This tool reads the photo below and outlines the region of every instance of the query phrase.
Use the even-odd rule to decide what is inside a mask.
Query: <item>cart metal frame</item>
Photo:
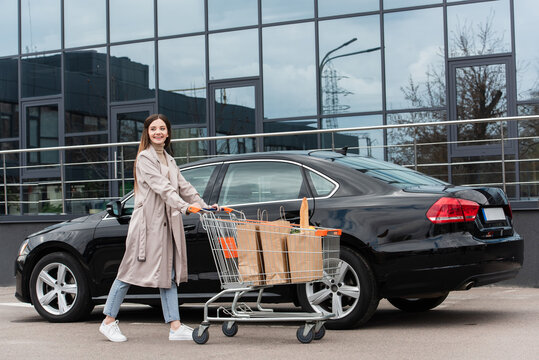
[[[225,208],[225,212],[204,211],[200,213],[202,226],[207,232],[220,281],[223,290],[207,301],[204,306],[204,320],[193,332],[193,340],[200,345],[207,342],[209,338],[208,329],[212,322],[222,322],[222,330],[225,335],[231,337],[237,334],[238,328],[237,322],[305,322],[296,332],[297,339],[303,343],[309,343],[313,340],[321,340],[325,334],[324,323],[335,315],[333,314],[324,314],[318,311],[313,313],[303,312],[280,312],[262,306],[263,291],[267,288],[281,285],[256,285],[244,279],[238,266],[237,255],[242,250],[235,248],[238,224],[269,223],[255,220],[247,220],[243,213],[231,209]],[[320,278],[314,281],[335,277],[340,265],[339,252],[339,244],[340,230],[320,228],[312,229],[302,229],[292,224],[291,229],[296,232],[309,231],[317,236],[322,242],[323,267]],[[209,309],[212,304],[226,297],[233,293],[233,299],[230,306],[218,306],[216,316],[210,316]],[[258,296],[254,309],[240,301],[244,294],[258,291]],[[229,248],[230,243],[221,241],[223,239],[234,239],[233,248]],[[260,248],[259,253],[263,254],[264,250]]]

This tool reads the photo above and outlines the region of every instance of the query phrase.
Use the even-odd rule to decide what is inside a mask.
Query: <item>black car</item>
[[[299,211],[302,197],[308,197],[311,225],[342,229],[341,244],[341,272],[333,282],[275,286],[266,291],[266,302],[292,301],[309,311],[316,309],[337,314],[326,326],[333,328],[348,328],[362,325],[372,316],[381,298],[386,298],[397,308],[407,311],[425,311],[440,305],[450,292],[493,283],[516,276],[523,262],[523,240],[513,229],[511,208],[503,191],[497,188],[455,186],[403,167],[366,157],[323,151],[299,152],[274,152],[237,155],[205,160],[183,166],[182,173],[198,190],[208,203],[218,203],[244,212],[248,218],[256,218],[259,209],[268,211],[270,220],[281,218],[282,208],[287,219],[299,223]],[[130,193],[118,202],[113,202],[107,211],[54,225],[30,236],[23,242],[16,263],[16,297],[23,302],[31,302],[42,316],[50,321],[74,321],[88,314],[95,304],[104,303],[124,252],[129,217],[133,209],[134,196]],[[189,282],[180,286],[179,297],[181,303],[204,301],[221,290],[208,240],[197,215],[184,216],[189,262]],[[159,294],[152,289],[132,287],[126,301],[145,303],[158,302]],[[114,215],[112,209],[120,206],[122,213]]]

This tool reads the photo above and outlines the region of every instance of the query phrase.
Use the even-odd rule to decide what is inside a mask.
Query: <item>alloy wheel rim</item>
[[[76,300],[78,292],[78,285],[75,277],[70,269],[66,265],[59,263],[52,263],[45,266],[40,272],[36,284],[36,292],[39,303],[44,310],[53,315],[62,315],[70,311]]]
[[[351,313],[358,304],[361,293],[361,287],[358,275],[350,265],[344,261],[340,260],[337,266],[337,270],[335,275],[330,277],[325,277],[321,282],[314,282],[306,284],[306,296],[312,308],[325,315],[333,312],[334,316],[332,319],[339,319],[345,317]]]

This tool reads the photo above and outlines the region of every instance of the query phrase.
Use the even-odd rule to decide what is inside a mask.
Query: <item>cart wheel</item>
[[[325,336],[326,330],[324,325],[322,325],[322,327],[316,332],[314,336],[314,340],[319,340],[323,338]]]
[[[209,334],[208,329],[206,326],[203,330],[202,334],[199,337],[199,329],[202,327],[199,327],[192,332],[192,337],[194,341],[198,344],[204,344],[208,341],[209,337]]]
[[[313,340],[314,336],[314,328],[309,331],[305,337],[304,334],[305,325],[303,325],[299,327],[296,334],[297,335],[297,339],[302,343],[306,343],[305,344],[309,343]]]
[[[232,337],[236,335],[238,331],[238,327],[237,323],[233,322],[224,322],[222,325],[222,333],[228,337]],[[230,323],[230,327],[228,326]]]

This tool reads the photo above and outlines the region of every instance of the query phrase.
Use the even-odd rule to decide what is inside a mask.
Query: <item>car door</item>
[[[221,170],[211,198],[216,199],[219,205],[230,207],[243,213],[247,219],[254,219],[261,218],[272,221],[283,218],[299,225],[299,212],[303,197],[309,198],[310,210],[314,204],[309,192],[301,164],[283,160],[254,160],[244,161],[227,161]],[[265,291],[264,296],[269,301],[279,301],[283,299],[290,300],[292,288],[284,286],[277,286]],[[212,271],[216,273],[206,275],[217,277],[215,266],[211,264]],[[256,293],[248,293],[242,298],[256,297]],[[221,289],[212,286],[207,288],[216,292]]]

